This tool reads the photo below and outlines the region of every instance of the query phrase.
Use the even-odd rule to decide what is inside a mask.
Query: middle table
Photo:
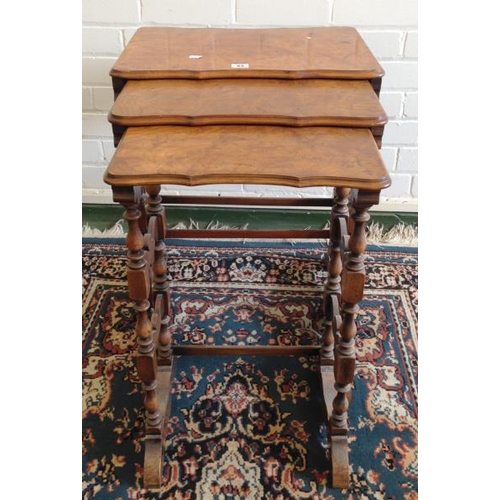
[[[169,79],[165,80],[129,80],[116,100],[109,114],[109,119],[112,124],[116,146],[126,128],[130,126],[171,125],[266,125],[350,127],[371,129],[379,148],[387,117],[371,85],[366,81],[331,80],[325,79],[290,80],[268,79],[236,79],[184,80]]]

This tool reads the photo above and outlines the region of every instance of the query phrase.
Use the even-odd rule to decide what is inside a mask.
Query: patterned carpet
[[[144,419],[140,386],[132,359],[134,314],[127,297],[125,246],[110,240],[83,240],[83,499],[277,499],[337,499],[416,500],[417,494],[417,254],[416,249],[369,247],[367,258],[367,287],[361,311],[356,346],[358,360],[349,416],[351,486],[346,491],[332,490],[326,428],[317,356],[238,356],[210,357],[180,356],[175,359],[171,410],[167,430],[164,483],[159,493],[142,490]],[[322,330],[321,301],[325,272],[322,246],[308,244],[183,242],[169,242],[168,260],[174,318],[171,328],[175,344],[287,345],[318,344]]]

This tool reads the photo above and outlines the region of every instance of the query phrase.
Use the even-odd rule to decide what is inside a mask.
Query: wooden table
[[[179,80],[171,79],[129,81],[117,98],[108,116],[113,128],[116,146],[126,128],[130,126],[173,125],[283,125],[295,127],[316,126],[371,128],[379,147],[387,117],[370,84],[366,81],[358,81],[319,79],[293,80],[267,79],[246,79]]]
[[[190,28],[145,27],[138,30],[110,71],[116,96],[128,80],[166,79],[263,78],[296,79],[325,78],[330,79],[368,80],[378,95],[384,71],[354,28],[347,27],[282,28],[257,29]]]
[[[356,318],[363,295],[364,277],[365,226],[369,218],[368,210],[379,201],[380,191],[390,185],[390,177],[379,153],[386,116],[376,97],[383,71],[353,28],[226,29],[140,28],[111,70],[116,101],[109,115],[117,148],[103,179],[112,186],[114,199],[124,206],[129,228],[127,236],[129,293],[137,314],[136,334],[138,338],[137,369],[143,385],[146,414],[145,487],[160,487],[162,471],[164,424],[167,417],[172,354],[200,354],[200,347],[172,346],[168,327],[171,314],[165,252],[166,237],[241,237],[239,231],[167,231],[163,203],[178,203],[317,206],[331,206],[331,227],[329,231],[244,231],[244,237],[323,237],[329,239],[328,272],[324,295],[325,329],[321,346],[314,347],[320,354],[324,397],[330,429],[333,487],[346,488],[349,482],[349,464],[347,450],[347,411],[355,367],[354,339],[356,332]],[[335,187],[333,200],[318,198],[279,199],[215,197],[160,196],[161,185],[243,184],[285,185],[300,188],[316,186]],[[311,347],[258,347],[202,346],[202,354],[275,354],[311,352]]]

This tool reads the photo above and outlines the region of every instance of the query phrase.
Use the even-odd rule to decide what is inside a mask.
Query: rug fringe
[[[211,220],[206,227],[201,229],[212,230],[244,230],[248,229],[248,223],[241,226],[232,226],[221,224],[217,221]],[[196,229],[200,229],[199,224],[199,223],[190,218],[189,226],[182,222],[177,223],[176,225],[171,228],[175,230],[180,229],[187,230]]]
[[[367,243],[377,245],[405,246],[416,247],[418,246],[418,226],[405,224],[401,222],[392,227],[388,230],[385,229],[384,225],[377,222],[373,222],[369,224],[368,223],[366,233]],[[322,229],[328,230],[331,224],[327,222]]]
[[[367,226],[367,242],[371,244],[402,245],[400,246],[418,246],[418,226],[404,224],[401,222],[386,231],[383,225],[379,223],[372,223]]]
[[[123,226],[125,220],[120,219],[110,228],[105,230],[100,230],[96,228],[93,228],[86,223],[82,228],[82,237],[108,238],[123,238],[127,235]]]
[[[368,244],[385,245],[408,246],[418,247],[418,227],[413,225],[408,225],[401,222],[397,224],[388,230],[380,223],[372,223],[367,226],[367,240]],[[123,238],[127,235],[123,225],[125,220],[120,219],[110,229],[102,230],[93,228],[86,224],[82,227],[82,237],[107,238]],[[248,223],[240,227],[226,225],[222,224],[217,221],[210,221],[207,225],[205,229],[243,230],[248,229]],[[188,225],[182,222],[177,223],[172,229],[200,229],[200,223],[190,218]],[[288,241],[293,245],[297,240],[284,240]],[[323,228],[324,229],[329,229],[329,222]],[[242,238],[237,240],[247,241],[247,238]],[[309,227],[304,229],[310,229]]]

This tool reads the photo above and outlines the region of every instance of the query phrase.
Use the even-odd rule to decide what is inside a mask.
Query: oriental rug
[[[165,460],[162,490],[148,491],[142,488],[144,417],[140,383],[134,367],[134,313],[127,295],[125,246],[120,240],[83,240],[83,408],[82,499],[260,499],[277,500],[316,499],[417,500],[417,248],[369,246],[366,259],[367,282],[358,320],[359,331],[356,339],[357,366],[349,414],[349,456],[352,470],[350,487],[345,491],[332,490],[327,433],[317,356],[176,356],[172,378],[171,410],[167,425]],[[326,277],[323,245],[308,243],[169,241],[168,261],[173,317],[171,328],[174,344],[215,345],[313,345],[320,344],[324,321],[321,314],[323,285]]]

